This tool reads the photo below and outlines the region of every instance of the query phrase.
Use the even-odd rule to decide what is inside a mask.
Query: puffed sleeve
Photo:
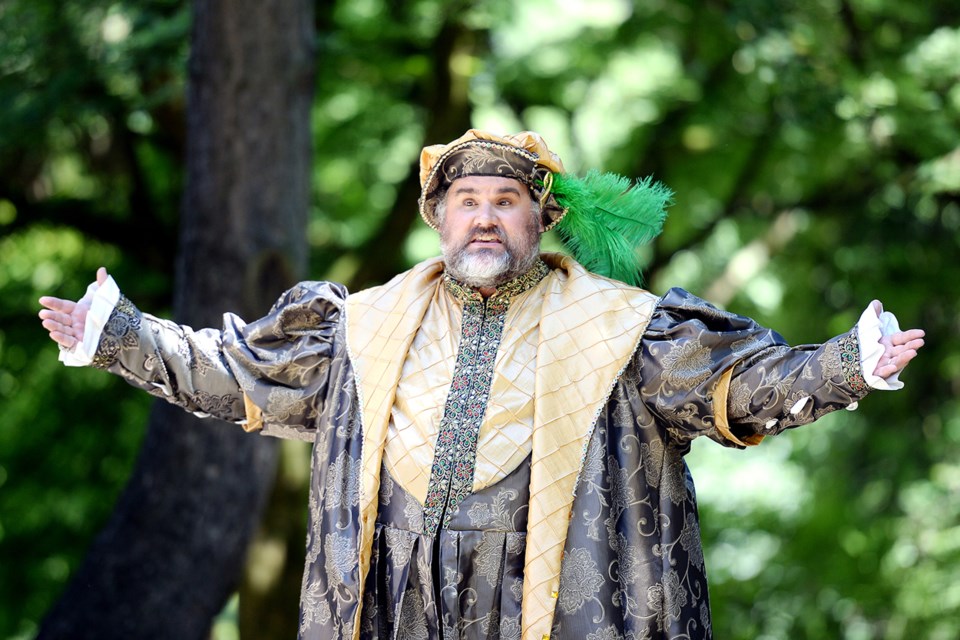
[[[212,416],[243,425],[249,431],[271,425],[267,432],[282,436],[305,438],[312,431],[323,406],[345,292],[343,286],[322,282],[303,282],[283,294],[265,317],[248,324],[233,314],[224,314],[222,329],[195,329],[142,313],[122,295],[105,325],[92,365],[120,375],[130,383],[202,417]]]
[[[764,437],[812,421],[827,413],[853,405],[870,391],[863,376],[856,329],[818,345],[789,346],[778,333],[759,325],[748,318],[723,311],[681,289],[671,289],[659,302],[638,349],[642,397],[673,438],[684,442],[703,434],[727,446],[741,447],[758,444]]]

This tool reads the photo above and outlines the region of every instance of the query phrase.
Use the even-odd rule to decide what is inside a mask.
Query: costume
[[[487,302],[442,276],[442,262],[430,260],[387,284],[349,298],[341,286],[305,282],[285,294],[267,317],[247,325],[227,314],[223,329],[197,332],[142,314],[122,297],[106,325],[93,363],[192,411],[246,424],[267,434],[314,441],[307,560],[301,606],[302,638],[342,638],[359,637],[436,638],[445,626],[445,637],[520,637],[521,625],[529,625],[523,637],[586,638],[627,637],[709,638],[709,608],[693,486],[682,457],[694,437],[702,434],[729,446],[744,446],[857,401],[866,392],[856,334],[850,332],[819,346],[788,348],[777,334],[675,289],[662,298],[588,273],[567,257],[544,255],[546,262]],[[358,564],[369,567],[363,591]]]
[[[545,253],[532,269],[499,286],[489,299],[445,274],[441,259],[428,260],[384,285],[349,295],[341,285],[304,282],[284,294],[266,317],[249,324],[227,313],[222,329],[197,331],[142,314],[109,283],[100,293],[110,311],[91,362],[193,412],[243,424],[247,430],[314,442],[300,634],[301,638],[583,638],[711,638],[709,604],[693,483],[683,459],[692,439],[702,434],[726,446],[743,447],[856,402],[870,390],[862,374],[861,339],[856,329],[820,345],[789,347],[777,334],[674,288],[660,299],[644,290],[590,273],[569,257]],[[546,216],[563,216],[545,187],[537,193]],[[434,198],[429,171],[420,210]],[[860,326],[862,336],[880,328]]]

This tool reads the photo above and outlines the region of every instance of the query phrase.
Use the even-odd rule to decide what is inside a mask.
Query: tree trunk
[[[306,234],[311,154],[309,118],[314,76],[313,6],[308,0],[195,0],[193,11],[192,48],[188,75],[187,170],[175,288],[175,318],[191,326],[219,326],[221,313],[230,309],[249,319],[262,315],[281,291],[303,276],[307,262]],[[221,610],[240,577],[248,545],[273,480],[277,458],[275,443],[216,421],[202,421],[162,402],[154,406],[137,466],[105,529],[100,533],[66,591],[44,620],[39,638],[121,638],[197,640],[208,637],[212,618]]]

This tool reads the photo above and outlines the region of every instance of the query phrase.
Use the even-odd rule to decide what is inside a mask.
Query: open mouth
[[[503,240],[501,239],[499,234],[494,231],[489,231],[485,232],[481,232],[477,233],[470,239],[469,244],[480,245],[498,245],[503,244]]]

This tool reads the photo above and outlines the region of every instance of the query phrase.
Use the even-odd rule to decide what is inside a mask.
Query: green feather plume
[[[666,215],[665,208],[672,203],[673,192],[660,182],[654,182],[651,177],[635,181],[619,175],[591,170],[582,178],[569,174],[554,174],[552,192],[558,204],[569,210],[556,227],[563,241],[578,262],[592,272],[636,286],[641,286],[643,262],[638,249],[652,240],[661,232]]]

